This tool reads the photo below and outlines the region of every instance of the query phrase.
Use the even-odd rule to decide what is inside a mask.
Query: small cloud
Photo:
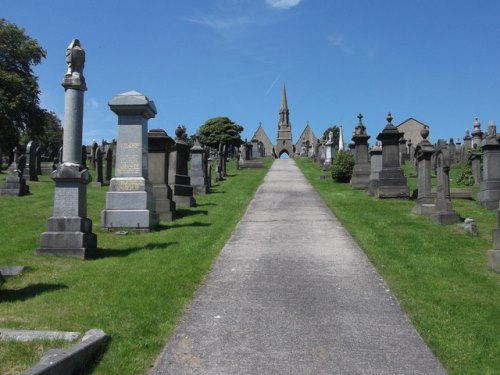
[[[222,33],[229,30],[240,28],[242,28],[253,22],[249,17],[243,16],[239,16],[241,17],[223,18],[210,17],[192,18],[186,18],[187,21],[207,27],[219,33]]]
[[[101,107],[100,106],[97,100],[93,97],[91,97],[90,101],[90,105],[93,109],[97,109]]]
[[[266,3],[271,7],[281,9],[288,9],[297,6],[300,2],[302,0],[266,0]]]
[[[337,36],[331,36],[327,38],[328,42],[334,46],[335,47],[348,54],[352,54],[354,53],[353,49],[349,47],[345,44],[343,35],[339,35]]]

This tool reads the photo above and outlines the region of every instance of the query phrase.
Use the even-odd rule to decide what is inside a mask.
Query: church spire
[[[280,111],[280,119],[279,126],[284,125],[288,126],[290,125],[289,120],[289,112],[287,100],[286,89],[285,83],[283,86],[282,99]]]

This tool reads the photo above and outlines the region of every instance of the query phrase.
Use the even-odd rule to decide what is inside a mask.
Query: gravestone
[[[155,199],[156,211],[159,215],[160,219],[168,221],[172,221],[175,216],[176,205],[172,198],[172,191],[168,183],[169,167],[169,159],[170,149],[176,142],[162,129],[153,129],[148,132],[148,174],[153,190],[153,195]]]
[[[87,169],[87,146],[83,145],[82,146],[82,157],[81,155],[82,161],[82,167],[85,169]]]
[[[483,171],[479,191],[476,202],[482,207],[489,209],[497,209],[500,198],[500,144],[496,137],[496,127],[494,124],[490,124],[490,130],[487,137],[482,144],[483,154]]]
[[[382,149],[381,145],[379,141],[377,141],[374,147],[369,150],[370,160],[370,173],[368,189],[368,194],[371,196],[375,196],[378,187],[379,173],[382,168]]]
[[[481,130],[481,124],[478,118],[475,118],[473,125],[472,140],[472,148],[476,148],[480,147],[483,139],[483,133]]]
[[[223,160],[224,158],[223,145],[221,142],[219,145],[218,157],[217,176],[217,181],[219,181],[223,180],[224,175],[223,170]],[[245,160],[251,160],[253,156],[252,149],[252,145],[247,143],[246,144],[246,148],[247,146],[246,153],[247,159]]]
[[[96,181],[92,183],[94,187],[101,187],[103,182],[103,155],[101,147],[98,147],[95,154],[96,164],[95,162]]]
[[[38,146],[36,150],[36,158],[35,162],[36,168],[36,174],[38,175],[42,175],[41,165],[42,159],[42,150],[40,146]]]
[[[493,243],[493,249],[487,252],[487,260],[488,266],[496,272],[500,273],[500,206],[497,210],[497,216],[498,228],[494,229],[492,233]]]
[[[225,144],[223,144],[222,150],[222,154],[220,159],[221,161],[222,173],[223,177],[226,177],[227,175],[227,164],[228,146]],[[253,158],[253,153],[252,155],[252,160]]]
[[[409,160],[409,158],[407,146],[407,140],[402,136],[399,141],[399,146],[400,160],[400,164],[403,165],[404,165],[405,162]]]
[[[457,212],[453,210],[450,192],[449,181],[449,172],[451,163],[449,151],[448,147],[445,142],[439,143],[435,153],[436,157],[437,175],[437,188],[435,206],[436,204],[436,212],[431,216],[435,221],[441,224],[452,224],[460,221],[460,217]]]
[[[103,183],[108,186],[112,178],[113,157],[113,147],[109,146],[106,152],[106,161],[105,174]]]
[[[428,138],[429,132],[428,128],[423,128],[420,133],[422,137],[422,140],[415,149],[415,157],[417,164],[417,174],[418,172],[417,180],[418,196],[415,205],[412,210],[413,214],[430,216],[436,212],[436,206],[432,195],[431,180],[431,158],[435,150],[433,145],[429,142]]]
[[[87,89],[83,72],[85,53],[81,47],[78,39],[73,39],[66,52],[66,61],[68,65],[68,70],[64,77],[62,84],[65,91],[65,103],[62,159],[57,169],[50,176],[55,182],[54,202],[53,215],[48,220],[48,230],[40,235],[40,246],[36,251],[36,255],[61,255],[82,258],[88,258],[96,252],[97,246],[97,237],[92,231],[92,221],[87,218],[87,184],[92,180],[87,170],[82,168],[81,154],[83,123],[84,93]]]
[[[173,193],[172,199],[176,203],[176,207],[196,207],[196,202],[193,196],[193,189],[188,172],[189,145],[182,139],[185,131],[182,127],[178,126],[175,133],[176,135],[175,143],[171,148],[169,159],[169,174],[168,181]]]
[[[26,159],[25,155],[18,157],[17,147],[15,147],[13,152],[14,154],[13,161],[10,165],[8,169],[9,174],[3,186],[0,190],[0,195],[13,196],[23,196],[29,194],[29,187],[26,183],[23,173],[25,167]]]
[[[24,176],[25,178],[29,178],[30,181],[38,181],[37,173],[36,168],[36,152],[37,146],[35,142],[33,141],[29,141],[26,148],[26,166],[24,170]]]
[[[196,137],[195,142],[193,146],[190,150],[191,156],[191,169],[190,173],[191,185],[195,194],[204,195],[208,193],[208,185],[206,181],[204,170],[205,170],[205,160],[204,158],[205,152],[204,148],[200,145],[198,137]]]
[[[148,120],[155,117],[157,112],[153,101],[149,100],[145,95],[135,91],[130,91],[114,96],[108,103],[109,107],[118,117],[118,133],[116,151],[115,177],[111,179],[109,189],[106,195],[106,207],[101,213],[101,226],[109,230],[123,228],[142,230],[149,230],[154,228],[158,225],[159,219],[158,215],[155,211],[155,203],[151,184],[148,178]]]
[[[403,135],[392,123],[392,116],[389,112],[387,119],[388,123],[381,133],[377,136],[377,140],[382,141],[382,168],[379,173],[378,186],[374,195],[379,198],[409,198],[409,190],[404,172],[400,165],[399,146],[399,140]]]
[[[368,157],[368,139],[371,137],[367,135],[366,128],[362,122],[363,115],[360,113],[358,116],[358,125],[356,126],[352,140],[355,146],[354,151],[354,159],[355,163],[353,169],[352,177],[350,183],[353,189],[368,189],[370,178],[370,163]]]
[[[454,141],[453,138],[450,138],[448,145],[450,154],[450,161],[452,165],[456,163],[456,159],[457,149]]]
[[[332,162],[333,156],[333,144],[334,146],[333,137],[333,132],[329,131],[328,139],[325,143],[325,158],[323,164],[323,170],[328,170],[330,167]]]
[[[95,139],[94,139],[91,145],[91,161],[93,169],[95,170],[97,161],[96,158],[97,148],[98,150],[98,144]]]
[[[473,149],[469,151],[469,161],[471,165],[472,177],[473,175],[474,183],[475,185],[479,186],[482,180],[482,177],[481,162],[483,158],[483,152],[480,151],[476,149]]]

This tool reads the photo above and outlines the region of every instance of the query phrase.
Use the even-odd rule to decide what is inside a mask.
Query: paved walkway
[[[151,374],[400,374],[445,374],[443,368],[416,332],[381,278],[354,241],[335,218],[291,159],[276,160],[240,222],[190,306],[173,336],[159,357]]]

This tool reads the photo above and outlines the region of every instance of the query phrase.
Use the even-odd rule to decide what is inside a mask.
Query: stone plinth
[[[435,150],[433,145],[428,140],[429,130],[425,127],[421,132],[422,140],[415,149],[414,159],[416,158],[418,174],[417,181],[418,195],[416,203],[412,210],[413,214],[429,216],[436,212],[436,207],[432,193],[431,180],[431,159]]]
[[[477,186],[481,185],[482,178],[481,161],[483,157],[483,156],[482,152],[475,150],[471,150],[469,156],[469,161],[471,165],[472,175],[474,180],[474,184]]]
[[[484,141],[482,146],[483,150],[483,167],[482,180],[480,184],[480,188],[476,203],[482,207],[489,209],[497,209],[500,199],[500,145],[496,138],[496,127],[495,129],[495,134],[490,136]]]
[[[368,189],[368,194],[371,196],[375,196],[378,186],[379,173],[382,168],[382,148],[377,144],[369,151],[370,159],[370,173]]]
[[[162,129],[153,129],[148,132],[148,174],[153,190],[153,195],[155,199],[156,211],[162,220],[171,221],[175,218],[176,205],[172,198],[172,191],[168,183],[169,159],[170,148],[175,144],[174,140]]]
[[[153,229],[158,225],[159,219],[158,215],[155,211],[155,201],[152,190],[152,186],[148,178],[148,144],[147,125],[148,119],[156,117],[156,109],[155,104],[142,94],[135,91],[131,91],[113,97],[108,104],[111,110],[118,115],[118,133],[116,149],[116,156],[115,177],[111,179],[109,190],[106,195],[106,208],[101,213],[101,226],[108,229],[123,228],[146,230]]]
[[[496,272],[500,273],[500,208],[498,208],[497,213],[499,228],[493,230],[492,234],[493,242],[493,249],[487,252],[487,260],[488,266]]]
[[[435,154],[436,159],[437,173],[436,210],[432,217],[435,221],[441,224],[453,224],[460,221],[460,217],[457,212],[453,210],[452,206],[449,183],[449,173],[451,161],[448,146],[444,143],[439,144]]]
[[[363,190],[368,189],[370,180],[370,172],[371,174],[370,163],[368,157],[368,141],[370,137],[366,134],[366,129],[362,122],[363,115],[359,113],[358,117],[359,121],[352,139],[354,146],[354,160],[355,162],[350,183],[353,189],[359,189]]]
[[[377,136],[377,140],[382,141],[382,168],[379,173],[378,186],[374,195],[379,198],[409,198],[409,190],[404,172],[400,164],[399,145],[399,140],[403,135],[392,123],[392,116],[389,112],[387,119],[388,123],[382,132]]]
[[[176,130],[176,136],[175,143],[171,149],[169,161],[169,172],[168,182],[172,190],[172,198],[177,207],[196,207],[196,202],[193,196],[193,188],[191,185],[191,180],[188,174],[189,145],[184,141],[182,139],[184,131],[180,126]]]
[[[193,188],[195,194],[199,194],[204,195],[208,193],[208,185],[206,181],[205,170],[205,151],[198,141],[197,137],[194,146],[190,149],[191,157],[191,169],[190,173],[191,185]]]
[[[18,169],[17,163],[14,161],[8,168],[9,175],[6,180],[3,187],[0,190],[0,195],[13,196],[23,196],[29,194],[29,186],[27,185],[22,173],[22,168]]]
[[[87,184],[91,181],[91,177],[86,169],[82,170],[78,164],[64,163],[59,166],[50,176],[55,182],[54,205],[53,216],[48,219],[47,231],[41,234],[40,241],[40,246],[36,251],[36,255],[59,255],[75,257],[83,259],[91,257],[95,254],[97,246],[97,237],[92,231],[92,221],[86,217],[87,213],[86,190]]]

